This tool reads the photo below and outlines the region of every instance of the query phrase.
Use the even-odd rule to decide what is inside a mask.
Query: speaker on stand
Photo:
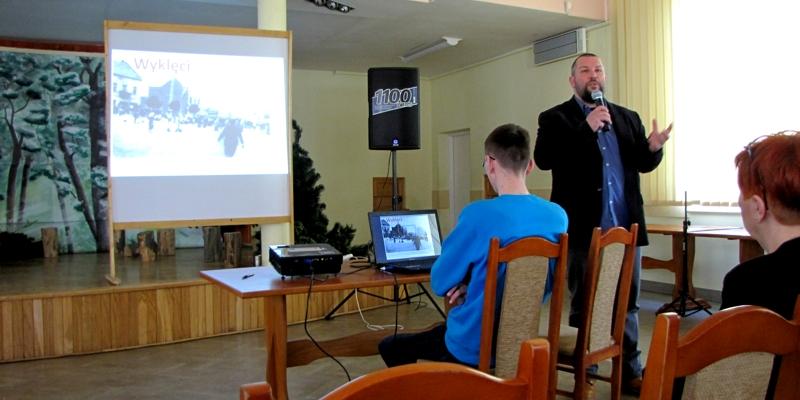
[[[419,74],[416,68],[387,67],[389,68],[369,68],[368,73],[368,92],[369,114],[368,122],[369,134],[369,150],[391,150],[392,170],[392,210],[398,210],[399,202],[397,179],[396,150],[413,150],[420,149],[419,84]]]
[[[388,67],[386,68],[369,68],[368,73],[369,133],[368,137],[370,150],[387,150],[391,152],[392,186],[392,210],[397,211],[399,207],[396,154],[396,150],[420,150],[419,83],[419,74],[417,68]],[[411,295],[405,289],[405,296],[401,297],[397,286],[392,298],[387,298],[355,289],[325,316],[325,319],[331,319],[336,311],[351,297],[358,292],[385,300],[398,303],[402,301],[410,302],[411,298],[425,294],[444,318],[445,315],[427,290],[421,284],[417,284],[422,292]]]

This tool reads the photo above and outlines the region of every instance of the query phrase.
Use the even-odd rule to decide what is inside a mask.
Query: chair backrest
[[[501,248],[498,238],[493,238],[490,243],[484,297],[479,365],[480,371],[489,372],[494,334],[498,279],[501,264],[506,263],[503,296],[500,309],[500,317],[497,323],[497,335],[495,357],[495,375],[499,377],[510,377],[516,369],[516,363],[521,342],[539,336],[539,317],[551,258],[556,259],[556,264],[549,310],[548,339],[551,349],[557,349],[565,282],[568,241],[567,234],[562,234],[558,243],[554,243],[542,238],[532,237],[520,239]],[[551,357],[550,381],[555,382],[555,365],[556,357]]]
[[[504,380],[462,365],[450,363],[430,362],[405,365],[382,370],[362,376],[338,388],[324,397],[325,400],[387,399],[391,400],[400,399],[462,399],[481,398],[546,400],[549,375],[549,344],[543,339],[528,340],[521,345],[518,367],[514,379]]]
[[[795,307],[794,319],[790,322],[766,308],[754,306],[739,306],[720,311],[709,317],[683,336],[679,337],[680,318],[674,313],[661,314],[657,317],[648,357],[641,399],[673,399],[674,378],[686,377],[682,398],[723,399],[727,400],[764,398],[769,384],[774,355],[781,355],[780,367],[777,372],[773,399],[800,399],[800,297]]]
[[[579,329],[575,349],[575,356],[583,355],[588,359],[602,353],[619,354],[621,349],[632,277],[638,230],[638,224],[632,224],[630,231],[620,227],[613,228],[603,233],[599,227],[594,229],[588,255],[586,274],[584,281],[584,303],[581,327],[589,327],[589,329]],[[600,360],[590,360],[586,365],[590,365]]]

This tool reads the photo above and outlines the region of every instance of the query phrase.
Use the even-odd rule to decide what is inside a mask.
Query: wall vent
[[[533,48],[534,52],[534,64],[541,65],[569,57],[575,56],[586,51],[586,32],[584,28],[577,29],[539,40],[534,42]]]

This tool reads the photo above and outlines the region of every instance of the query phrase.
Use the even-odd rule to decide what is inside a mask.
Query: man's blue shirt
[[[618,226],[628,227],[629,223],[628,211],[624,195],[624,170],[621,159],[616,133],[612,124],[608,124],[606,128],[600,130],[597,134],[597,143],[602,156],[603,185],[602,196],[603,206],[600,227],[605,230]],[[580,104],[586,116],[593,110],[584,104]]]

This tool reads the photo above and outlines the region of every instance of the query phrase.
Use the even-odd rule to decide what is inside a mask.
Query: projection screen
[[[111,218],[115,228],[154,226],[184,226],[289,222],[291,210],[289,118],[290,62],[291,37],[289,32],[106,21],[106,42],[108,81],[106,95]]]

